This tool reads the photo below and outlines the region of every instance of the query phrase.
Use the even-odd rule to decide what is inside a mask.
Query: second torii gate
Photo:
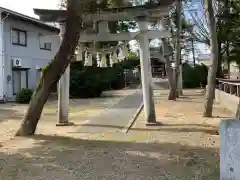
[[[140,47],[140,56],[141,74],[143,95],[145,118],[147,123],[152,123],[156,122],[155,107],[153,98],[152,79],[149,45],[149,39],[164,38],[169,37],[170,33],[163,28],[162,20],[164,16],[168,15],[169,7],[174,2],[172,0],[164,1],[164,4],[159,4],[139,6],[128,7],[122,8],[115,8],[99,11],[98,13],[88,14],[80,14],[80,18],[85,22],[98,23],[99,32],[87,33],[82,32],[80,36],[80,48],[82,43],[87,42],[122,41],[128,41],[134,39],[138,40]],[[70,67],[68,66],[61,78],[59,82],[58,99],[58,124],[63,125],[69,125],[68,118],[69,94],[69,85]],[[66,10],[54,10],[34,9],[35,14],[39,15],[41,20],[48,22],[59,22],[60,26],[60,36],[62,37],[64,30],[65,25],[63,23],[66,19]],[[137,21],[140,31],[138,32],[131,32],[109,33],[107,25],[109,21],[115,21],[117,20],[133,20]],[[162,30],[149,30],[148,28],[149,22],[157,20],[162,26]]]

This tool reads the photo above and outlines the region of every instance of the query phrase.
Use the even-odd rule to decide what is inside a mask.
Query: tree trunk
[[[231,77],[230,62],[227,60],[227,64],[228,72],[228,79],[232,78]]]
[[[168,100],[174,100],[177,98],[174,99],[174,89],[175,89],[177,88],[173,86],[175,85],[174,80],[173,71],[170,64],[170,60],[167,58],[165,58],[165,66],[166,72],[168,79],[169,91]]]
[[[192,37],[191,42],[192,50],[193,60],[193,64],[195,68],[196,63],[195,50],[194,45],[194,41]]]
[[[177,0],[176,3],[176,7],[177,19],[176,23],[177,27],[176,38],[176,59],[175,57],[176,66],[174,76],[175,76],[174,79],[175,85],[173,86],[177,88],[173,89],[173,99],[176,100],[176,99],[179,95],[181,90],[179,86],[179,82],[180,73],[181,55],[181,43],[180,45],[181,37],[181,30],[182,24],[181,19],[181,9],[182,3],[181,5],[181,0]]]
[[[231,75],[230,69],[230,65],[229,56],[230,56],[229,49],[229,42],[227,39],[226,46],[226,57],[228,72],[228,79],[230,79]]]
[[[64,72],[68,65],[78,43],[80,33],[81,25],[80,20],[76,13],[73,1],[68,0],[67,13],[67,17],[65,26],[66,26],[64,35],[62,43],[53,61],[47,65],[43,71],[40,81],[32,97],[26,114],[19,129],[16,134],[18,136],[25,136],[34,135],[39,120],[45,103],[47,100],[51,90],[55,83],[58,82],[61,76]]]
[[[218,46],[217,39],[216,26],[216,22],[213,9],[213,5],[212,0],[209,0],[207,1],[208,5],[208,19],[210,34],[211,48],[211,52],[212,64],[210,68],[209,67],[208,78],[208,84],[206,93],[206,97],[205,99],[203,116],[206,117],[211,117],[212,115],[213,104],[215,91],[216,81],[216,76],[218,65]]]
[[[224,76],[222,68],[222,60],[221,45],[222,44],[219,39],[218,37],[218,66],[217,73],[216,77],[219,78],[224,78]]]
[[[237,120],[240,120],[240,101],[239,99],[237,110],[235,116]]]
[[[229,30],[227,27],[226,33],[227,33],[226,48],[226,58],[227,64],[228,68],[227,66],[228,70],[228,79],[230,79],[230,74],[231,76],[230,69],[230,63],[229,58],[230,54],[229,49],[229,45],[228,34],[232,32],[229,32]],[[228,17],[229,15],[229,0],[225,0],[224,3],[225,13]]]

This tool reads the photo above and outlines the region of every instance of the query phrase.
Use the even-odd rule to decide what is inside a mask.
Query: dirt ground
[[[1,109],[1,116],[1,136],[6,130],[9,137],[2,141],[2,146],[0,150],[0,179],[9,180],[73,180],[77,179],[86,180],[114,180],[147,180],[215,180],[219,179],[219,137],[217,134],[219,123],[221,119],[229,118],[234,115],[222,107],[218,104],[215,104],[213,118],[202,118],[203,106],[203,95],[201,91],[191,90],[184,91],[184,96],[175,102],[171,101],[167,101],[167,91],[158,89],[155,93],[157,121],[164,124],[160,126],[146,126],[143,111],[139,116],[131,130],[126,134],[122,132],[114,133],[80,133],[79,128],[89,114],[96,111],[85,107],[92,107],[87,100],[86,105],[81,108],[79,104],[71,103],[73,108],[72,112],[76,112],[76,118],[72,117],[72,121],[79,124],[79,126],[67,127],[55,127],[52,122],[56,118],[54,110],[55,106],[48,105],[36,135],[30,138],[11,138],[10,130],[15,131],[13,124],[19,124],[19,119],[22,115],[26,107],[20,106],[13,110],[9,108],[6,116],[2,115],[7,113]],[[94,105],[95,109],[101,110],[114,102],[109,99],[105,106]],[[114,99],[115,103],[123,96],[121,94]],[[90,111],[84,113],[84,109],[86,109]]]
[[[108,91],[103,93],[102,97],[98,98],[90,99],[71,99],[69,107],[69,120],[77,125],[83,123],[93,116],[97,116],[101,111],[117,103],[121,99],[125,97],[126,95],[131,94],[134,90],[128,89],[130,90],[124,90]],[[27,109],[28,105],[23,105],[12,103],[5,104],[0,104],[0,125],[1,123],[0,132],[0,144],[8,140],[13,136],[20,124],[22,120]],[[39,133],[44,132],[49,129],[51,133],[53,127],[57,129],[55,125],[57,121],[57,100],[52,100],[47,102],[44,108],[38,127],[37,132]],[[62,130],[61,132],[65,130],[62,128],[58,128]]]

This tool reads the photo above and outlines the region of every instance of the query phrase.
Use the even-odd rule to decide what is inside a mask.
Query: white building
[[[23,88],[29,88],[34,89],[40,77],[40,69],[44,67],[54,56],[59,47],[60,42],[59,33],[59,29],[55,27],[46,24],[37,19],[0,7],[0,101],[5,100],[10,101],[15,99],[15,94]]]

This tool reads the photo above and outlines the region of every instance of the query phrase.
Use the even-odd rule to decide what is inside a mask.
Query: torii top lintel
[[[94,13],[85,12],[83,13],[79,10],[79,15],[84,22],[103,21],[114,21],[123,20],[128,21],[135,20],[140,17],[144,17],[148,19],[158,19],[162,16],[168,15],[169,7],[173,4],[174,0],[161,0],[161,2],[157,4],[152,4],[137,6],[124,7],[116,8],[101,9]],[[67,15],[67,14],[66,10],[61,10],[39,9],[34,9],[34,13],[40,17],[40,20],[47,22],[60,22],[65,20]]]

